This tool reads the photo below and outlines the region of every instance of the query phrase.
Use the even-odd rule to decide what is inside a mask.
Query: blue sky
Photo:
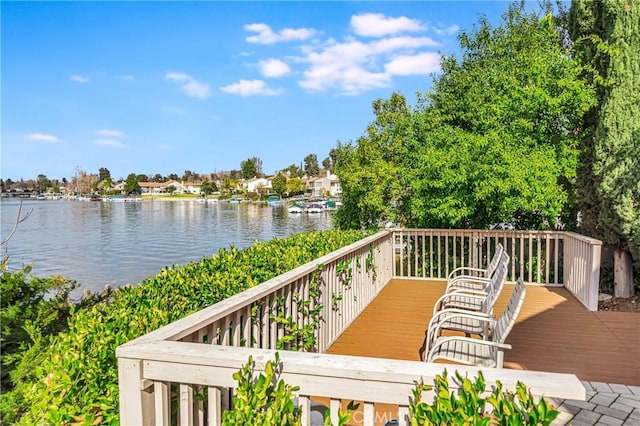
[[[240,168],[240,161],[256,156],[263,160],[263,172],[271,174],[292,164],[300,164],[305,156],[313,152],[321,163],[338,141],[347,142],[362,136],[373,118],[371,103],[397,90],[413,105],[416,92],[430,90],[432,73],[439,72],[439,54],[458,54],[457,30],[470,29],[482,13],[495,25],[510,3],[497,1],[341,2],[1,2],[1,174],[3,179],[35,178],[40,173],[52,178],[73,177],[77,166],[96,175],[100,167],[108,167],[114,180],[132,173],[182,175],[185,170],[204,173]]]

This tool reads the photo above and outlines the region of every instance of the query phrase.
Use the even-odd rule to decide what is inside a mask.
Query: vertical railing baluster
[[[170,413],[171,415],[169,386],[168,382],[154,381],[154,398],[155,418],[155,422],[157,426],[170,424]]]
[[[216,387],[208,387],[207,390],[208,394],[207,403],[208,422],[207,423],[208,426],[220,426],[222,419],[221,394],[220,389]]]
[[[179,422],[181,426],[193,425],[194,414],[193,407],[193,397],[192,386],[188,384],[179,384]]]

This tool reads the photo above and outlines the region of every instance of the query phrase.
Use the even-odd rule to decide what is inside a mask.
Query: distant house
[[[183,183],[176,180],[171,180],[161,184],[162,188],[161,192],[163,193],[167,193],[171,192],[167,188],[172,187],[174,188],[173,192],[175,193],[182,194],[187,193],[186,187],[183,184]]]
[[[244,181],[242,184],[243,188],[248,192],[259,193],[261,189],[267,189],[267,190],[272,188],[272,178],[254,178]]]
[[[200,194],[201,190],[202,182],[198,181],[200,182],[183,182],[182,184],[184,188],[184,193],[195,194]]]
[[[142,194],[149,194],[153,195],[158,194],[165,192],[164,189],[165,188],[164,183],[154,182],[139,182]]]
[[[341,189],[338,176],[332,173],[328,170],[321,170],[321,176],[307,179],[306,184],[306,188],[312,197],[318,197],[327,196],[336,197],[341,195]]]

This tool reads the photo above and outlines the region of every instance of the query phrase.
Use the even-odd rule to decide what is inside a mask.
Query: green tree
[[[250,179],[258,176],[258,171],[257,166],[253,158],[249,158],[249,159],[242,161],[240,165],[243,179]]]
[[[103,181],[108,179],[112,179],[111,174],[108,168],[104,167],[101,167],[99,170],[98,179],[99,181]]]
[[[39,174],[37,179],[36,186],[36,190],[41,193],[46,192],[49,187],[51,186],[51,182],[47,177],[47,176],[43,174]]]
[[[403,212],[413,226],[484,227],[494,222],[509,221],[520,227],[554,227],[569,202],[568,183],[574,179],[578,153],[576,146],[584,113],[594,102],[593,92],[579,78],[580,68],[568,55],[553,16],[529,12],[521,5],[511,5],[500,26],[494,28],[483,18],[473,32],[461,31],[459,38],[463,53],[461,61],[452,56],[443,59],[441,76],[435,81],[433,91],[423,96],[420,101],[425,107],[417,119],[417,144],[410,144],[403,157],[405,173],[402,177],[406,186],[411,185],[412,193],[404,195]]]
[[[1,297],[0,312],[1,333],[0,348],[2,355],[2,393],[11,389],[13,385],[8,373],[13,372],[20,360],[18,353],[25,350],[28,345],[32,344],[42,336],[54,334],[66,328],[66,320],[70,313],[70,306],[68,298],[69,292],[77,287],[77,283],[58,276],[50,278],[39,278],[31,275],[31,266],[26,266],[16,273],[6,270],[0,271],[0,293]],[[27,371],[19,374],[29,374]]]
[[[145,174],[139,174],[137,175],[136,176],[136,180],[139,182],[149,182],[149,177]]]
[[[165,181],[165,180],[161,174],[157,173],[150,179],[150,181],[155,182],[156,182],[160,183]]]
[[[291,177],[295,177],[300,178],[304,175],[304,171],[299,167],[294,164],[292,164],[280,172],[287,174]]]
[[[221,185],[221,189],[227,193],[232,193],[237,189],[238,183],[238,179],[233,177],[230,173],[230,175],[225,176],[223,180]]]
[[[132,174],[129,174],[125,182],[124,188],[124,192],[128,195],[129,194],[139,193],[141,192],[141,188],[137,179],[137,177],[134,173],[130,173]]]
[[[287,179],[286,178],[283,173],[278,173],[272,180],[272,190],[276,193],[281,196],[286,190]]]
[[[355,145],[351,143],[339,144],[335,151],[335,173],[339,176],[342,193],[343,206],[336,211],[335,222],[340,229],[373,229],[390,222],[397,222],[395,203],[400,193],[398,176],[400,163],[399,148],[411,137],[412,115],[404,97],[394,92],[389,100],[377,100],[372,104],[376,120],[367,127],[367,135],[358,139]]]
[[[617,297],[628,297],[633,295],[633,262],[640,263],[640,166],[638,159],[640,144],[640,3],[629,0],[601,1],[573,1],[569,14],[569,29],[575,57],[586,67],[585,78],[597,88],[598,102],[585,117],[584,124],[586,131],[581,141],[581,152],[576,195],[581,217],[581,227],[585,233],[601,239],[614,250],[614,290]]]
[[[510,6],[500,26],[494,28],[482,17],[473,32],[462,31],[459,36],[462,53],[461,60],[453,56],[442,58],[442,75],[435,80],[432,91],[419,96],[417,106],[411,111],[402,96],[395,94],[387,101],[374,102],[375,120],[355,145],[339,144],[334,168],[339,177],[343,193],[343,206],[336,214],[337,225],[343,228],[377,227],[389,220],[412,227],[466,227],[486,228],[490,223],[508,221],[519,227],[553,227],[568,203],[569,183],[574,179],[578,152],[576,147],[584,113],[594,102],[594,92],[579,78],[580,68],[567,53],[553,16],[524,11],[523,4]]]
[[[170,194],[173,194],[176,190],[177,189],[174,185],[170,185],[166,187],[166,191]]]
[[[211,194],[217,190],[216,184],[215,183],[208,180],[209,179],[205,179],[202,181],[201,188],[201,193],[206,195],[210,195]]]
[[[332,161],[331,157],[326,157],[322,162],[322,166],[327,170],[332,170]]]
[[[185,170],[182,179],[183,182],[194,182],[199,180],[201,176],[197,173],[193,172],[189,170]]]
[[[293,178],[289,178],[286,182],[286,191],[289,195],[300,194],[304,192],[304,185],[301,178],[296,177],[291,177]]]
[[[317,156],[316,154],[308,154],[304,159],[304,170],[308,177],[318,176],[319,172],[319,168]]]

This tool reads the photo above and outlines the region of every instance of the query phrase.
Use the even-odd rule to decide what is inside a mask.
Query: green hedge
[[[299,234],[283,239],[274,239],[268,242],[258,243],[242,251],[232,247],[188,265],[164,268],[154,277],[148,278],[137,286],[116,291],[110,303],[97,305],[87,309],[76,309],[69,321],[69,331],[50,338],[38,339],[25,354],[19,368],[29,372],[10,394],[3,396],[2,415],[5,423],[34,424],[118,424],[118,393],[116,347],[133,339],[337,249],[363,238],[367,234],[356,231],[322,231]]]

